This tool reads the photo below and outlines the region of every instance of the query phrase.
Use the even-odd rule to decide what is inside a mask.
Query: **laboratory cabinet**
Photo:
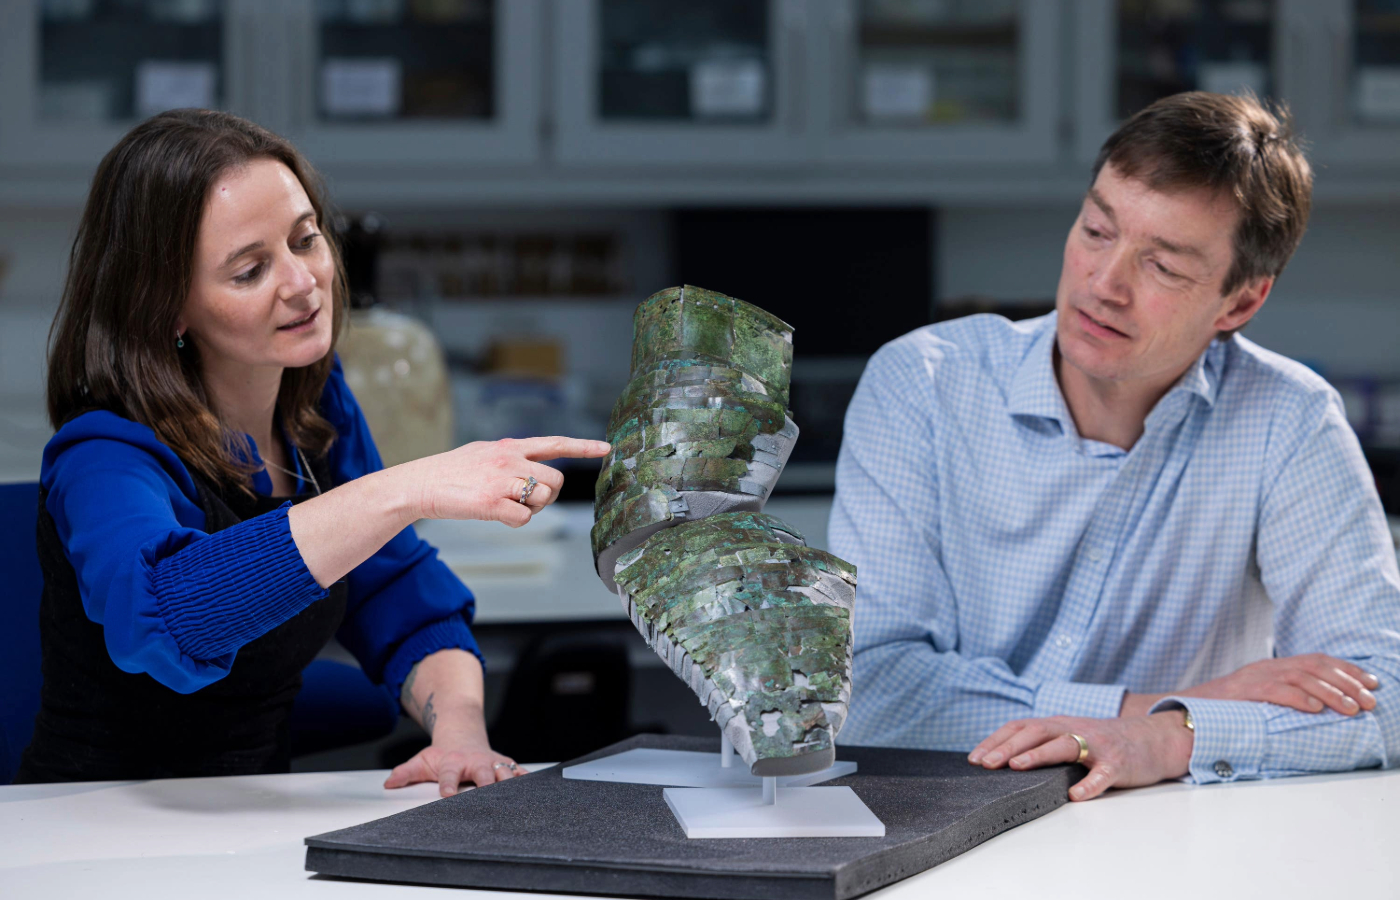
[[[806,66],[812,20],[822,4],[795,0],[709,0],[693,4],[651,0],[566,0],[552,4],[554,155],[562,165],[699,166],[732,167],[786,165],[810,160]]]
[[[292,139],[319,165],[332,170],[362,164],[382,167],[492,163],[524,165],[538,161],[541,0],[34,0],[0,5],[0,165],[91,168],[134,123],[166,108],[213,107],[244,115]]]
[[[85,176],[108,149],[136,122],[163,109],[185,106],[212,106],[256,116],[256,98],[271,87],[262,81],[267,73],[258,66],[260,17],[270,14],[250,0],[151,0],[142,4],[123,0],[34,0],[0,3],[0,162],[7,164],[83,168]]]
[[[950,164],[1053,163],[1059,154],[1057,124],[1059,118],[1062,8],[1056,0],[826,0],[820,45],[811,56],[819,64],[808,74],[822,103],[811,114],[819,132],[823,159],[836,163],[897,163],[935,167]]]
[[[725,0],[680,5],[653,0],[563,0],[554,6],[556,156],[565,165],[795,166],[820,169],[825,164],[889,162],[931,166],[952,163],[1052,161],[1054,157],[1061,16],[1059,0]]]
[[[52,185],[57,202],[77,202],[99,158],[135,123],[159,109],[210,105],[247,116],[290,138],[330,177],[342,202],[443,204],[477,200],[669,203],[761,194],[766,200],[917,196],[929,201],[1068,197],[1082,190],[1083,167],[1122,119],[1161,96],[1183,90],[1247,91],[1288,103],[1328,184],[1358,196],[1400,192],[1400,0],[51,0],[49,0],[0,2],[0,197],[36,199]]]
[[[448,166],[457,168],[478,164],[528,165],[539,159],[541,0],[294,0],[289,6],[291,52],[285,64],[285,84],[293,86],[288,93],[285,130],[310,157],[342,171],[355,164],[393,167]]]
[[[1400,0],[1330,0],[1307,4],[1315,75],[1310,81],[1305,120],[1313,140],[1313,154],[1318,161],[1335,168],[1369,170],[1383,165],[1393,170],[1400,161]]]
[[[1160,98],[1180,91],[1201,90],[1222,93],[1250,92],[1263,99],[1284,101],[1302,117],[1302,99],[1313,62],[1308,8],[1318,0],[1074,0],[1076,142],[1077,156],[1085,161],[1094,159],[1104,140],[1130,115]]]

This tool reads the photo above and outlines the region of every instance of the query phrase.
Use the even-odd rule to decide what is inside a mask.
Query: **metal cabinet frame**
[[[1075,36],[1078,45],[1071,50],[1075,58],[1076,157],[1081,161],[1094,161],[1102,144],[1121,123],[1116,117],[1117,45],[1117,0],[1074,0]],[[1310,55],[1306,6],[1317,0],[1277,0],[1273,37],[1272,77],[1276,94],[1287,99],[1299,114],[1306,103],[1307,61]]]
[[[809,20],[816,4],[800,0],[753,0],[770,4],[769,73],[772,80],[773,110],[763,123],[602,121],[598,115],[598,57],[600,8],[597,0],[564,0],[553,4],[553,61],[554,158],[564,167],[610,165],[641,166],[680,164],[723,167],[786,166],[811,160],[812,154],[807,138],[805,81]]]
[[[1020,118],[1015,124],[965,124],[902,126],[869,125],[851,121],[847,103],[840,100],[851,91],[856,65],[857,0],[827,0],[824,40],[827,46],[817,48],[812,57],[825,56],[825,65],[816,66],[810,75],[822,88],[814,94],[824,102],[811,116],[821,127],[822,158],[838,163],[908,163],[933,167],[948,164],[1052,163],[1060,156],[1057,129],[1060,113],[1060,80],[1062,9],[1059,0],[1021,0],[1021,20],[1018,32],[1018,91]]]

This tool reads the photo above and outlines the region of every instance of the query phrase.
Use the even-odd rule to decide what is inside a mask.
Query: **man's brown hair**
[[[1281,104],[1269,109],[1253,97],[1187,91],[1158,100],[1131,117],[1103,144],[1093,168],[1092,184],[1105,164],[1111,164],[1120,175],[1141,181],[1153,190],[1164,192],[1199,189],[1232,196],[1241,214],[1233,238],[1233,260],[1222,286],[1222,296],[1259,277],[1278,278],[1303,237],[1311,207],[1312,171],[1292,133],[1291,117]]]
[[[319,177],[289,142],[253,123],[227,113],[187,109],[162,113],[136,126],[111,149],[97,168],[70,255],[67,281],[50,337],[47,380],[47,410],[54,429],[86,411],[107,410],[147,426],[189,466],[214,483],[230,483],[248,489],[251,468],[245,438],[224,427],[211,407],[203,381],[199,343],[186,336],[183,350],[176,347],[176,321],[192,286],[197,240],[209,190],[222,174],[263,158],[286,164],[304,188],[334,260],[331,315],[334,340],[343,326],[348,291]],[[319,411],[319,399],[334,362],[331,352],[313,364],[284,370],[276,408],[285,434],[298,447],[316,456],[326,453],[337,433]]]

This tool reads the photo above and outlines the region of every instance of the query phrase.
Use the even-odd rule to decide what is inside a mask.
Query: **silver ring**
[[[526,483],[521,492],[519,499],[520,504],[525,504],[533,492],[538,483],[532,475],[526,478]]]
[[[498,763],[493,764],[493,769],[508,768],[513,771],[518,770],[518,765],[515,763],[498,762]]]

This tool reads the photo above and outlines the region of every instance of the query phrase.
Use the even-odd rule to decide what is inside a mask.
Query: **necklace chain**
[[[322,493],[318,483],[301,449],[296,446],[295,451],[305,474],[305,478],[309,478],[317,495]],[[273,468],[296,479],[303,479],[302,475],[264,459],[264,466]]]

